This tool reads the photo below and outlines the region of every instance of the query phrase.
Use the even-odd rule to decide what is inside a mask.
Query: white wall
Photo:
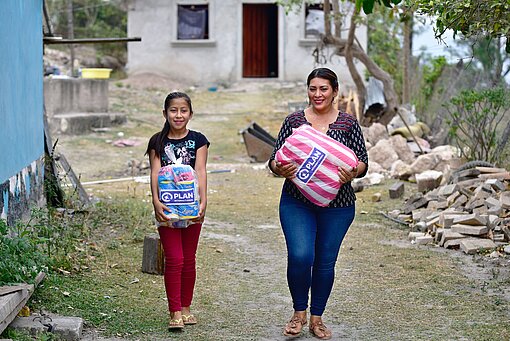
[[[128,36],[142,36],[142,41],[138,43],[128,44],[128,73],[132,75],[144,72],[158,73],[187,84],[206,85],[228,83],[242,81],[242,3],[274,3],[274,1],[262,0],[210,0],[132,0],[128,18]],[[279,45],[278,49],[279,77],[269,79],[283,81],[305,81],[308,74],[314,67],[314,60],[312,53],[316,43],[311,40],[304,40],[304,8],[298,13],[292,12],[286,15],[284,9],[279,7],[279,33]],[[192,4],[209,3],[209,41],[200,41],[184,42],[176,40],[176,14],[177,4]],[[343,59],[335,56],[330,60],[331,50],[324,50],[328,63],[324,65],[315,65],[330,67],[338,74],[343,90],[353,84]],[[357,37],[363,47],[366,48],[366,27],[360,27],[357,31]],[[360,67],[360,72],[363,73],[364,68]],[[246,81],[258,80],[250,78]]]

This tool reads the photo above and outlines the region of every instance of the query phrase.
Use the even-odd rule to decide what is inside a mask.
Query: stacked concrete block
[[[437,187],[425,193],[418,192],[407,199],[401,211],[405,214],[410,214],[412,218],[412,231],[409,238],[413,243],[420,244],[434,243],[441,247],[459,249],[468,254],[476,253],[482,250],[491,250],[508,245],[510,241],[510,190],[508,184],[510,180],[510,173],[504,169],[498,168],[477,167],[457,173],[453,179],[453,183]]]

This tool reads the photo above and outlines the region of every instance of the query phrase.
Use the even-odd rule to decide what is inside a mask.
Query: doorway
[[[250,78],[274,78],[278,77],[278,6],[275,4],[243,4],[243,77]]]

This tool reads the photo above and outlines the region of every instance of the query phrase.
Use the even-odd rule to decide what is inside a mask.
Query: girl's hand
[[[169,220],[171,219],[165,214],[165,210],[167,212],[171,212],[171,210],[165,205],[158,200],[157,200],[153,202],[153,203],[155,215],[156,220],[159,222],[165,222]]]
[[[338,170],[339,180],[341,184],[344,184],[351,181],[355,178],[356,178],[358,174],[358,170],[357,167],[350,170],[347,168],[342,167],[338,167]]]
[[[277,174],[290,180],[291,179],[295,178],[295,174],[297,170],[297,166],[296,165],[292,163],[285,165],[284,166],[281,162],[277,162],[275,159],[274,168],[274,172]]]
[[[204,221],[206,209],[207,204],[205,202],[201,202],[200,205],[199,213],[198,217],[192,220],[192,221],[197,223],[201,223]]]

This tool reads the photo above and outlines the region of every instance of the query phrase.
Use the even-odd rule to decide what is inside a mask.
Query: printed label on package
[[[195,200],[195,192],[193,189],[171,190],[164,189],[160,189],[160,198],[163,203],[167,205],[194,204]]]
[[[322,164],[326,157],[326,153],[320,149],[315,146],[299,168],[295,176],[301,181],[306,184],[316,172],[320,165]]]

